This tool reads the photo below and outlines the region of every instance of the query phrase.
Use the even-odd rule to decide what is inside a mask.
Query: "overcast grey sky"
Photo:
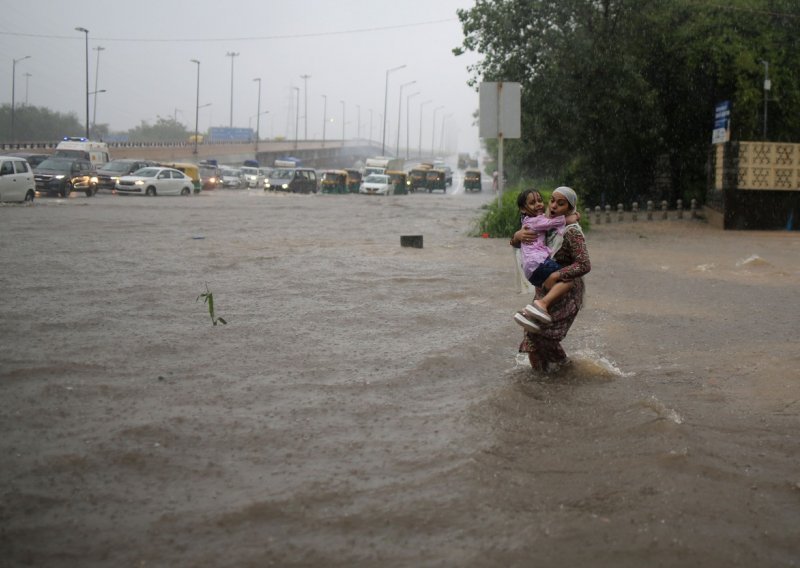
[[[197,66],[189,60],[200,60],[200,105],[212,104],[200,110],[200,131],[212,126],[229,126],[231,110],[231,64],[233,60],[233,126],[255,128],[258,105],[258,77],[262,78],[261,110],[270,112],[260,118],[262,137],[286,136],[294,139],[294,87],[300,88],[300,138],[307,128],[303,119],[307,82],[308,138],[322,138],[324,94],[327,98],[326,138],[341,138],[343,105],[347,138],[355,137],[360,107],[361,136],[368,137],[372,110],[372,138],[380,141],[387,69],[407,65],[389,75],[387,145],[396,143],[401,84],[417,81],[402,90],[401,145],[406,137],[406,105],[410,101],[410,147],[418,146],[421,105],[423,109],[423,146],[431,145],[433,111],[438,108],[435,137],[438,148],[443,117],[447,139],[457,134],[459,151],[476,151],[479,146],[477,128],[472,126],[472,114],[478,107],[478,94],[467,85],[467,66],[477,60],[475,55],[453,56],[451,49],[461,44],[462,35],[455,9],[472,7],[473,0],[341,0],[191,1],[44,0],[4,2],[0,33],[0,48],[4,68],[0,101],[11,102],[12,59],[32,56],[16,65],[16,101],[67,112],[75,112],[82,124],[85,119],[85,39],[76,27],[88,28],[90,91],[94,91],[99,59],[97,88],[108,91],[97,96],[96,120],[117,132],[170,115],[194,130]]]

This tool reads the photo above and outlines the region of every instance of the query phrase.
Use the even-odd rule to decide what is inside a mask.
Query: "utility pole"
[[[233,109],[234,87],[234,58],[241,54],[237,52],[227,52],[226,55],[231,58],[231,84],[230,107],[230,114],[229,127],[233,128]]]
[[[99,70],[100,52],[106,49],[99,45],[93,48],[93,50],[97,51],[96,64],[95,84],[94,93],[94,101],[92,123],[92,130],[94,131],[96,128],[96,116],[97,100],[98,88]]]
[[[307,93],[307,80],[312,76],[308,74],[300,75],[300,76],[304,81],[304,139],[308,141],[308,116]]]

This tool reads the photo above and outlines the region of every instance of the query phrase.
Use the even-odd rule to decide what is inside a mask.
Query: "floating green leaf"
[[[212,325],[216,326],[219,322],[224,325],[228,323],[224,318],[215,316],[213,293],[209,289],[206,282],[206,292],[199,295],[196,299],[198,302],[202,297],[204,303],[207,304],[210,317],[211,317]]]

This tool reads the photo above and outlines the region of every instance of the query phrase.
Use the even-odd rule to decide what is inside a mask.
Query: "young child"
[[[556,229],[561,234],[567,224],[577,222],[577,214],[549,218],[544,215],[544,203],[541,195],[537,190],[527,189],[520,194],[517,203],[522,217],[522,226],[537,233],[536,239],[529,243],[521,243],[520,249],[522,269],[529,282],[538,288],[542,287],[546,279],[553,273],[561,269],[560,265],[551,258],[552,251],[546,246],[546,234],[549,229]],[[559,281],[548,290],[543,298],[536,300],[514,316],[514,321],[529,331],[535,333],[540,331],[540,324],[549,325],[552,321],[547,309],[551,304],[561,297],[573,286],[572,282]]]

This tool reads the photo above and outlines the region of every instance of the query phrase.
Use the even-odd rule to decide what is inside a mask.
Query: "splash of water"
[[[652,394],[649,398],[640,403],[643,407],[654,411],[660,419],[668,420],[676,424],[682,424],[684,420],[682,416],[674,409],[669,408]]]

